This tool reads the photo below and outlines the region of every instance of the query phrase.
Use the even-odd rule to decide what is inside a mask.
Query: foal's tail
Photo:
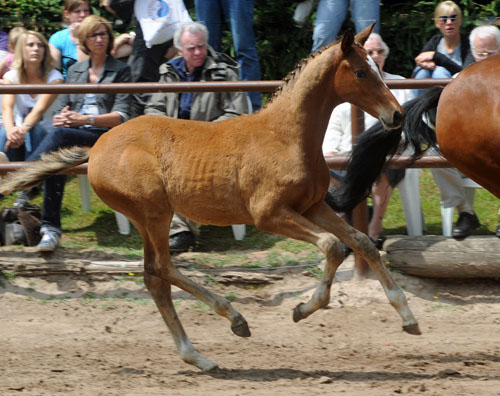
[[[387,162],[394,156],[397,151],[402,151],[408,148],[412,153],[412,162],[421,157],[426,150],[437,145],[436,135],[433,127],[435,123],[436,109],[443,87],[435,87],[425,91],[422,95],[404,104],[405,116],[402,127],[395,130],[385,130],[379,122],[361,134],[353,150],[347,165],[345,178],[341,185],[329,190],[325,200],[334,210],[339,212],[352,210],[355,206],[369,195],[372,185],[387,166]],[[422,119],[425,115],[432,128]],[[400,141],[403,134],[404,140]]]
[[[9,174],[7,178],[2,181],[0,185],[0,193],[6,195],[13,191],[29,189],[37,185],[48,178],[74,166],[81,164],[87,161],[89,157],[89,147],[84,147],[75,146],[70,148],[65,148],[52,152],[41,155],[41,159],[24,168],[18,170]]]

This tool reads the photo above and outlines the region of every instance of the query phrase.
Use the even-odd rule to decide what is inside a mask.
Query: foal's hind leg
[[[155,256],[154,251],[148,239],[143,234],[144,248],[144,264],[145,268],[144,277],[145,283],[155,302],[172,336],[181,357],[185,362],[193,365],[204,371],[209,371],[217,367],[217,364],[203,357],[195,348],[186,334],[173,305],[171,293],[171,284],[167,281],[155,275]],[[170,260],[168,265],[171,265]]]
[[[217,313],[222,316],[227,318],[231,323],[231,328],[234,334],[243,337],[249,337],[251,334],[246,321],[240,313],[234,309],[228,300],[211,292],[182,274],[180,271],[171,264],[168,248],[169,243],[168,232],[158,232],[156,227],[155,232],[148,234],[153,246],[155,247],[156,267],[157,275],[161,278],[189,293],[208,305]]]
[[[396,310],[403,320],[403,330],[409,333],[417,335],[421,334],[417,322],[412,313],[408,305],[407,300],[404,294],[391,276],[386,267],[382,264],[379,252],[367,236],[347,224],[341,219],[324,203],[320,207],[310,211],[306,216],[314,222],[322,227],[338,236],[340,240],[353,249],[355,253],[360,255],[366,260],[370,267],[376,274],[391,304]]]

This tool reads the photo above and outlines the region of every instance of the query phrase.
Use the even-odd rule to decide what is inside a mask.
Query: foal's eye
[[[366,73],[362,70],[359,70],[355,71],[355,74],[357,78],[364,78],[366,77]]]

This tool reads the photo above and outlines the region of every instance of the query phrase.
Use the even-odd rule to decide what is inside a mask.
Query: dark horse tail
[[[393,130],[385,130],[379,122],[364,132],[359,136],[345,169],[347,172],[341,185],[330,189],[325,199],[326,203],[336,211],[340,212],[352,210],[355,206],[369,195],[372,185],[387,166],[387,162],[395,155],[397,151],[401,152],[408,148],[412,153],[412,161],[421,157],[428,148],[436,147],[437,143],[436,135],[434,130],[436,110],[443,87],[434,87],[427,90],[417,98],[407,102],[403,106],[406,115],[401,128]],[[425,114],[428,124],[423,120]]]

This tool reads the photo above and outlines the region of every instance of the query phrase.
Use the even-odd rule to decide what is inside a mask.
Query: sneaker
[[[57,232],[50,230],[44,229],[46,230],[41,231],[42,233],[42,238],[37,247],[39,252],[51,252],[55,250],[59,245],[60,241],[60,236]]]
[[[18,195],[15,202],[14,203],[14,207],[15,207],[19,208],[24,207],[30,204],[30,198],[28,192],[23,190],[18,192]]]

